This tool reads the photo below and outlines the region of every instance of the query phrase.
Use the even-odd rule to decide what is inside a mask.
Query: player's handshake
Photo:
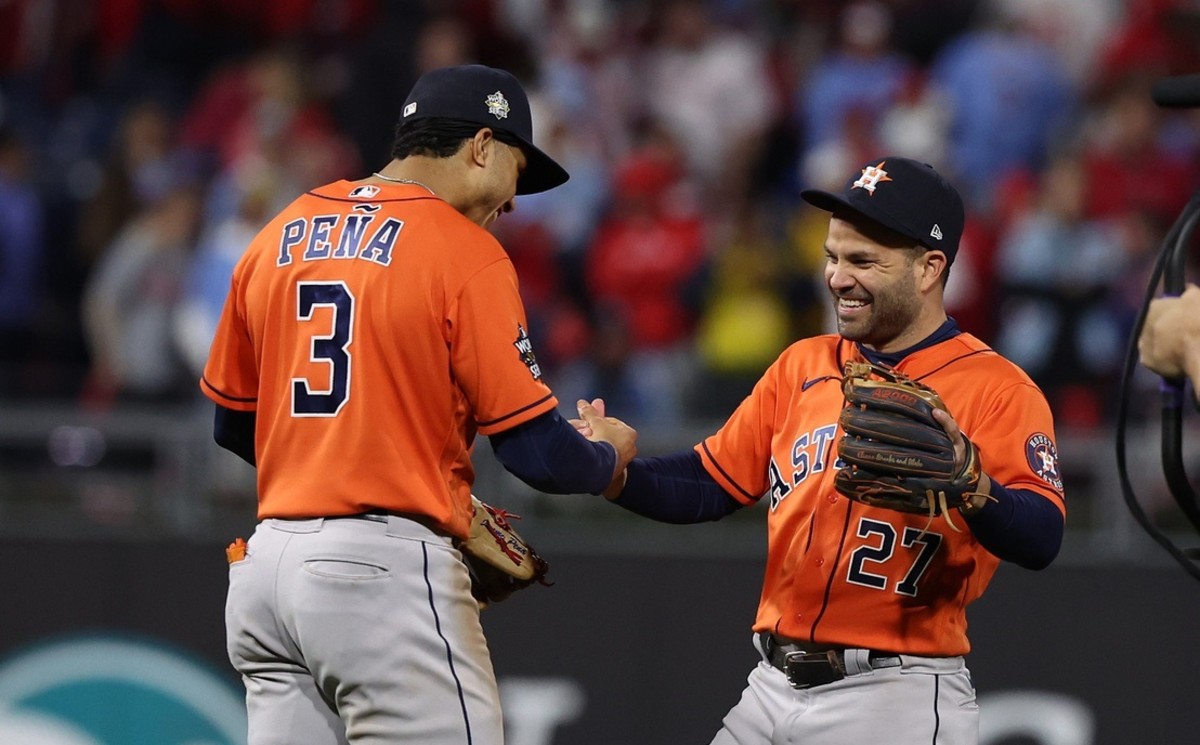
[[[613,475],[613,483],[623,482],[625,468],[637,453],[636,441],[638,435],[636,430],[617,418],[606,416],[604,400],[598,398],[589,403],[582,399],[577,402],[578,419],[571,419],[570,423],[587,439],[596,442],[607,442],[615,447],[617,454],[617,461]],[[604,496],[608,496],[607,489]]]

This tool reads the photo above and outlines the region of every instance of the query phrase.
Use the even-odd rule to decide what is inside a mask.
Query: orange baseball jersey
[[[840,384],[843,362],[862,357],[854,343],[831,334],[799,341],[786,349],[720,430],[696,446],[707,471],[733,496],[747,505],[769,495],[768,556],[755,630],[812,642],[930,656],[955,656],[969,652],[964,609],[982,594],[1000,561],[979,544],[957,512],[951,515],[962,532],[955,532],[943,519],[909,515],[853,502],[835,491],[839,413],[845,404]],[[1037,492],[1066,512],[1050,411],[1044,396],[1024,372],[969,334],[962,334],[909,355],[895,368],[937,390],[964,433],[978,446],[984,471],[1003,486]]]
[[[557,401],[542,380],[532,349],[514,267],[499,243],[486,231],[420,186],[359,184],[341,180],[299,197],[257,235],[236,267],[201,382],[203,392],[222,407],[255,412],[259,518],[331,516],[380,511],[425,515],[455,536],[467,536],[473,468],[468,455],[476,432],[493,435],[555,408]]]

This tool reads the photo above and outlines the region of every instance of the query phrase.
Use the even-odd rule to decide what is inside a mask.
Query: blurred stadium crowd
[[[358,179],[386,164],[400,103],[422,70],[473,61],[510,68],[533,92],[536,137],[572,174],[567,186],[522,199],[495,229],[517,265],[539,362],[562,402],[603,395],[614,414],[636,425],[725,416],[784,345],[830,328],[821,273],[826,215],[801,206],[800,188],[838,186],[868,158],[892,152],[926,160],[948,174],[968,199],[968,230],[950,278],[948,306],[958,322],[1024,367],[1046,391],[1062,426],[1092,427],[1109,420],[1120,360],[1159,240],[1200,182],[1200,118],[1156,109],[1148,90],[1159,77],[1200,71],[1200,10],[1191,0],[709,0],[8,0],[0,3],[0,400],[72,400],[100,410],[127,402],[191,402],[233,265],[250,238],[275,212],[304,190],[339,178]]]

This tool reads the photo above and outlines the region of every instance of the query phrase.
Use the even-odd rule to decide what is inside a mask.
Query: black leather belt
[[[784,673],[792,687],[801,690],[838,681],[846,678],[845,648],[817,644],[781,643],[772,634],[759,634],[758,641],[770,664]],[[874,669],[897,667],[903,664],[898,654],[870,650],[868,654],[868,664]]]

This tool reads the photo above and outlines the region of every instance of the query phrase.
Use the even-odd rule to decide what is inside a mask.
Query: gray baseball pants
[[[496,680],[465,565],[451,539],[407,518],[372,517],[261,521],[250,541],[246,559],[231,565],[226,615],[229,660],[244,679],[249,723],[248,745],[377,745],[403,743],[430,745],[503,745],[502,717]]]
[[[846,651],[847,676],[842,680],[802,690],[793,688],[782,671],[763,660],[752,671],[739,703],[728,713],[711,745],[848,745],[852,743],[887,743],[891,745],[975,745],[978,741],[978,709],[974,687],[962,657],[934,658],[901,655],[901,666],[873,669],[867,663],[867,650]]]

